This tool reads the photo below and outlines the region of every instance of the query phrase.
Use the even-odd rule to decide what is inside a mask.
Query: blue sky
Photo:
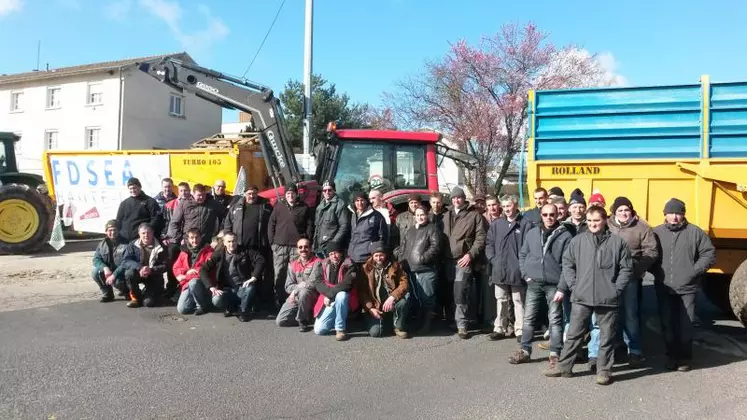
[[[696,83],[701,74],[710,73],[714,81],[747,80],[747,55],[743,54],[743,43],[747,36],[747,2],[712,0],[708,2],[685,0],[630,0],[623,2],[537,0],[525,2],[466,0],[319,0],[315,1],[314,71],[320,73],[356,100],[379,104],[381,91],[392,91],[397,80],[422,70],[424,60],[438,58],[447,51],[450,43],[462,38],[475,42],[484,34],[494,34],[503,22],[535,22],[557,45],[576,44],[590,52],[610,56],[610,70],[624,77],[629,85]],[[234,75],[244,74],[282,0],[52,0],[0,0],[0,74],[29,71],[36,67],[37,41],[41,40],[41,68],[48,62],[51,68],[187,50],[201,65]],[[303,70],[304,0],[287,0],[274,27],[247,77],[280,91],[287,79],[301,79]]]

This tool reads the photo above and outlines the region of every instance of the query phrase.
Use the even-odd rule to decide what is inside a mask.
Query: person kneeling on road
[[[354,285],[357,274],[350,259],[344,260],[344,244],[333,242],[328,244],[326,250],[328,257],[321,262],[321,268],[312,279],[312,283],[320,294],[314,308],[314,313],[317,318],[314,325],[314,332],[318,335],[326,335],[334,328],[336,332],[336,341],[342,341],[348,338],[346,332],[347,316],[349,311],[354,311],[358,309],[358,296]]]
[[[409,335],[406,329],[408,303],[407,299],[408,293],[408,281],[407,276],[399,263],[390,258],[383,242],[372,243],[372,254],[362,267],[362,272],[357,279],[357,289],[360,293],[361,303],[365,310],[366,318],[370,337],[383,337],[385,328],[389,328],[393,325],[396,336],[407,339]]]
[[[124,270],[116,270],[121,264],[128,244],[120,244],[118,240],[118,232],[116,226],[116,220],[109,220],[105,226],[105,232],[106,236],[99,244],[94,252],[93,263],[92,277],[99,287],[102,294],[99,302],[110,302],[114,300],[113,286],[117,288],[121,296],[126,296],[130,293],[125,283]]]
[[[209,307],[210,303],[218,309],[224,311],[224,316],[229,317],[236,315],[241,322],[248,322],[251,318],[251,307],[257,288],[257,282],[263,273],[265,261],[261,254],[253,249],[249,249],[239,252],[235,233],[225,232],[222,240],[223,246],[214,252],[209,260],[204,263],[200,269],[200,283],[195,282],[190,289],[198,306],[204,308]],[[214,275],[215,283],[211,281]]]
[[[186,234],[187,240],[187,244],[181,246],[181,251],[174,264],[173,269],[173,273],[175,277],[179,282],[179,289],[181,292],[177,304],[177,311],[182,314],[194,313],[198,315],[205,313],[205,309],[196,302],[193,290],[196,284],[201,282],[200,277],[200,270],[204,263],[209,260],[213,252],[213,248],[208,244],[203,244],[202,235],[198,229],[192,228]]]
[[[320,275],[322,259],[311,253],[311,241],[305,238],[297,240],[297,249],[298,257],[289,264],[287,279],[285,283],[285,290],[289,295],[285,302],[281,307],[276,320],[277,325],[283,327],[298,325],[301,332],[306,332],[310,330],[310,326],[313,322],[313,309],[319,295],[311,280]]]
[[[125,279],[130,292],[130,302],[126,305],[131,308],[137,308],[142,306],[151,307],[156,306],[163,293],[163,287],[164,281],[163,276],[166,270],[167,258],[167,252],[155,238],[153,230],[149,224],[143,222],[138,228],[139,238],[130,243],[124,253],[122,268],[125,273]],[[144,291],[140,291],[140,283],[145,285]]]
[[[572,301],[569,332],[558,363],[544,373],[547,377],[572,376],[572,369],[578,352],[581,348],[590,326],[591,316],[595,314],[599,327],[600,339],[596,383],[600,385],[608,385],[613,381],[610,374],[614,361],[614,348],[616,337],[618,310],[622,294],[633,275],[633,264],[629,248],[623,238],[610,232],[607,227],[607,216],[603,207],[593,206],[586,211],[588,231],[573,238],[563,258],[563,278],[552,302],[561,302],[566,294],[571,293]]]

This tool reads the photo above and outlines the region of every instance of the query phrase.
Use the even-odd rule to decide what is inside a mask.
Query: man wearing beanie
[[[336,193],[336,186],[333,180],[326,180],[322,186],[322,199],[316,208],[315,225],[314,249],[318,256],[322,257],[326,257],[325,249],[328,244],[332,242],[346,245],[349,240],[350,230],[350,219],[351,213],[346,204]]]
[[[603,208],[607,207],[606,206],[606,202],[605,199],[602,194],[597,191],[597,192],[592,193],[589,200],[589,206],[599,206]]]
[[[685,217],[686,209],[685,203],[673,197],[666,204],[664,208],[665,222],[653,229],[661,253],[653,268],[658,305],[668,360],[666,368],[686,372],[691,369],[693,333],[693,322],[695,314],[695,295],[699,287],[700,279],[715,262],[715,250],[708,235],[698,227],[689,223]]]
[[[351,216],[351,237],[348,248],[348,255],[352,262],[358,266],[363,265],[371,254],[371,243],[378,242],[388,243],[388,231],[386,222],[383,215],[371,207],[368,200],[368,196],[362,191],[358,191],[353,196],[353,213]]]
[[[348,336],[346,332],[347,319],[348,313],[357,311],[359,307],[358,300],[358,295],[355,285],[359,271],[349,259],[345,259],[344,248],[342,244],[332,243],[328,244],[327,252],[328,256],[320,264],[320,269],[313,273],[311,281],[319,295],[314,306],[314,315],[316,319],[313,329],[316,335],[326,335],[334,329],[336,334],[336,341],[342,341],[347,340]],[[378,212],[371,210],[378,215],[383,218]]]
[[[356,288],[360,297],[361,305],[364,310],[370,337],[383,337],[385,329],[391,331],[392,326],[396,336],[400,338],[410,338],[406,329],[408,302],[406,298],[408,291],[408,279],[401,265],[390,257],[386,245],[380,242],[372,244],[372,253],[361,269],[361,273],[357,278]]]
[[[116,220],[109,220],[105,225],[105,237],[99,244],[94,252],[93,263],[92,277],[99,287],[101,291],[100,302],[110,302],[114,300],[113,286],[117,288],[122,296],[128,296],[128,289],[125,283],[124,274],[122,270],[117,271],[117,267],[121,265],[123,257],[127,244],[122,244],[118,242],[119,237],[116,225]]]
[[[549,199],[552,199],[556,197],[565,197],[563,191],[560,187],[556,186],[551,188],[548,192],[549,196]]]
[[[658,253],[656,240],[652,230],[646,222],[638,217],[630,200],[626,197],[617,197],[610,208],[611,216],[606,222],[611,233],[616,234],[624,239],[631,253],[633,268],[631,279],[622,294],[622,303],[619,323],[622,328],[623,338],[628,350],[628,363],[631,368],[638,368],[644,360],[639,319],[639,299],[643,278],[646,272],[657,261]],[[594,369],[599,349],[599,331],[598,326],[594,324],[589,345],[589,367]]]
[[[585,232],[587,228],[586,223],[586,208],[587,204],[582,191],[577,188],[571,193],[571,197],[568,206],[569,217],[564,223],[569,232],[574,236],[581,233]]]
[[[469,338],[468,328],[468,320],[470,293],[473,281],[473,268],[474,264],[484,250],[486,233],[482,215],[466,201],[466,196],[463,190],[457,186],[451,192],[452,207],[443,217],[444,234],[448,237],[448,244],[445,248],[446,259],[445,264],[445,276],[447,281],[453,284],[453,289],[455,308],[455,318],[458,336],[463,339]]]
[[[407,196],[408,207],[407,211],[398,215],[396,219],[396,231],[394,235],[390,235],[390,244],[393,248],[397,248],[401,242],[409,228],[415,225],[415,220],[414,216],[415,210],[418,206],[422,205],[420,194],[412,193]]]
[[[160,210],[157,202],[142,191],[142,186],[139,179],[132,177],[127,182],[127,186],[130,196],[121,202],[117,212],[116,223],[116,227],[120,237],[120,242],[125,243],[131,242],[139,238],[138,231],[138,227],[143,223],[147,223],[155,230],[159,230],[154,232],[157,238],[160,237]]]
[[[296,244],[302,236],[311,240],[314,236],[314,212],[306,203],[299,199],[297,185],[290,184],[285,187],[284,199],[278,200],[275,204],[268,225],[268,237],[273,253],[273,263],[275,275],[275,289],[276,305],[281,306],[287,297],[284,286],[287,278],[287,271],[290,260],[297,257]]]

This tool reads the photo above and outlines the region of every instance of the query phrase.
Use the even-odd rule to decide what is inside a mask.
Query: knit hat
[[[597,202],[602,203],[602,207],[606,205],[606,202],[602,194],[598,192],[595,192],[590,196],[589,203],[593,203]]]
[[[105,230],[110,229],[108,228],[112,227],[116,228],[116,220],[112,220],[114,219],[107,221],[105,225]]]
[[[381,241],[377,241],[370,244],[371,254],[373,254],[378,252],[387,253],[387,248],[385,243]]]
[[[684,202],[680,200],[675,198],[671,198],[666,204],[664,208],[664,215],[672,213],[677,214],[682,214],[682,215],[686,214],[686,207]]]
[[[127,187],[132,186],[137,186],[141,188],[142,188],[141,182],[140,182],[138,178],[133,177],[127,180]]]
[[[298,193],[298,189],[296,184],[294,183],[290,183],[285,186],[285,192],[294,191],[292,192]]]
[[[578,204],[583,204],[585,207],[587,203],[586,203],[583,192],[579,189],[577,188],[572,191],[570,200],[569,205]]]
[[[326,244],[325,249],[326,253],[337,252],[343,253],[347,250],[346,249],[342,243],[335,241],[333,241]]]
[[[610,206],[610,211],[611,213],[615,213],[617,209],[621,206],[627,206],[631,211],[635,210],[633,208],[632,202],[626,197],[620,196],[615,199],[611,207]]]
[[[326,188],[330,187],[332,190],[336,190],[336,185],[334,181],[332,180],[326,180],[323,184],[322,188]]]
[[[451,196],[452,198],[457,197],[465,198],[466,200],[466,195],[463,189],[458,186],[456,186],[452,189],[451,194]]]
[[[422,199],[420,195],[415,193],[409,193],[407,197],[407,201],[408,203],[412,201],[422,202],[421,201]]]
[[[564,193],[562,189],[561,188],[556,186],[557,187],[552,187],[548,192],[549,195],[552,196],[559,196],[564,197]]]

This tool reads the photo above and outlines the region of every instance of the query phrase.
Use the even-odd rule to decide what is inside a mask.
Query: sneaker
[[[336,341],[344,341],[348,339],[348,335],[343,331],[337,331],[336,334],[336,338],[335,336]]]
[[[545,350],[549,350],[551,347],[550,343],[549,341],[545,341],[538,344],[538,348]]]
[[[409,338],[409,336],[408,332],[398,329],[394,328],[396,329],[394,331],[396,336],[400,338],[405,339]]]
[[[104,303],[110,302],[114,301],[114,295],[112,294],[105,294],[100,297],[99,302]]]
[[[494,332],[496,331],[489,333],[488,338],[489,340],[494,341],[500,340],[506,338],[506,334],[505,334],[502,332]]]
[[[196,316],[200,316],[203,315],[207,313],[202,307],[197,307],[194,312],[195,317]]]
[[[306,332],[310,331],[312,328],[311,326],[307,324],[302,323],[300,324],[299,325],[299,331],[303,333]]]
[[[521,349],[513,353],[509,358],[509,363],[512,364],[517,364],[526,363],[530,361],[531,360],[531,356],[530,355],[526,350]]]
[[[466,339],[470,338],[469,334],[466,328],[458,328],[457,333],[458,337],[462,339]]]
[[[137,300],[130,300],[127,304],[126,306],[129,308],[138,308],[142,306],[142,304]]]
[[[602,371],[604,372],[599,372],[596,376],[595,380],[596,384],[601,385],[608,385],[612,383],[612,379],[610,373],[606,371]]]
[[[596,373],[597,371],[597,358],[589,358],[588,362],[587,363],[588,368],[591,373]]]
[[[645,357],[641,355],[631,353],[628,357],[628,364],[629,368],[638,368],[642,367],[644,362],[645,362]]]

